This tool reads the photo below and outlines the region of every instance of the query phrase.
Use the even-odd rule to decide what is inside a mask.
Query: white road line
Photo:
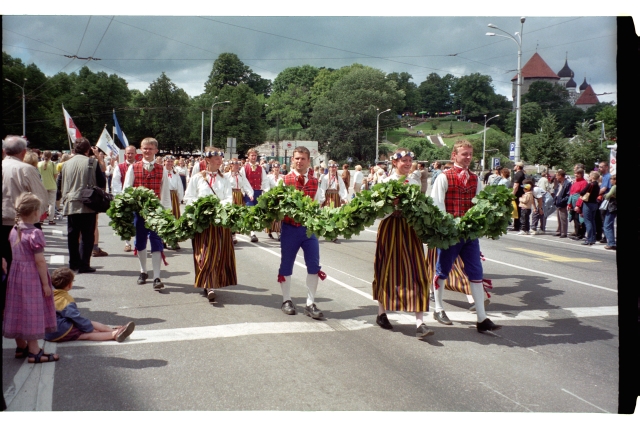
[[[561,390],[569,394],[586,403],[606,413],[610,413],[610,412],[595,405],[570,392],[562,388]]]
[[[519,235],[514,232],[509,232],[505,235],[510,236],[525,237],[529,238],[542,240],[548,242],[560,244],[564,244],[570,246],[579,246],[587,248],[608,251],[604,248],[605,244],[596,244],[589,246],[583,246],[579,245],[574,242],[561,241],[556,238],[551,239],[545,238],[541,238],[540,236],[530,235]],[[547,235],[552,236],[551,232]],[[610,251],[615,254],[615,251]]]
[[[505,262],[495,260],[485,257],[487,261],[498,263],[507,266],[527,271],[560,279],[570,281],[575,283],[592,287],[616,293],[618,292],[617,290],[584,282],[577,280],[548,273],[532,269],[510,264]]]
[[[509,400],[519,406],[525,409],[529,412],[534,412],[528,408],[524,405],[512,399],[496,390],[491,387],[485,383],[481,382],[480,384],[484,385],[484,386],[493,391],[499,395]]]
[[[15,400],[21,410],[51,411],[52,409],[55,362],[51,364],[37,364],[29,363],[26,358],[4,394],[5,400],[8,408]],[[56,353],[57,348],[57,344],[44,342],[42,349],[48,353]],[[32,387],[37,380],[37,390],[35,398],[30,390],[21,390],[27,381],[30,380],[28,387]],[[11,339],[14,343],[8,348],[12,350],[15,349],[15,341]],[[3,346],[7,345],[7,339],[3,339]]]
[[[65,256],[63,255],[51,255],[50,258],[49,263],[53,265],[54,264],[64,264],[65,262]]]

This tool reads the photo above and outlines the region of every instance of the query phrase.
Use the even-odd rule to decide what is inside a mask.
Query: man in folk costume
[[[415,231],[403,216],[401,210],[397,210],[384,218],[378,227],[374,265],[374,278],[372,284],[373,299],[378,301],[378,314],[375,322],[383,329],[393,329],[386,315],[386,310],[415,312],[416,337],[422,339],[435,333],[424,322],[424,312],[429,311],[429,284],[423,246]],[[399,148],[392,156],[393,172],[389,177],[384,179],[383,183],[394,180],[407,184],[420,185],[420,182],[408,177],[412,165],[414,153]]]
[[[319,180],[323,195],[317,198],[322,207],[333,207],[331,208],[339,207],[348,202],[348,192],[344,181],[337,173],[338,166],[336,162],[332,160],[330,160],[328,165],[329,173],[322,176]],[[332,241],[337,244],[337,237]]]
[[[237,285],[237,278],[234,247],[233,249],[231,231],[227,228],[214,225],[210,225],[201,233],[196,234],[192,241],[193,245],[195,276],[194,286],[202,289],[209,302],[214,302],[217,296],[214,289],[230,286]],[[224,176],[220,169],[224,155],[219,149],[212,147],[206,147],[205,154],[206,166],[202,167],[200,172],[193,175],[186,190],[184,199],[186,204],[191,204],[199,198],[213,195],[218,198],[221,204],[230,204],[232,200],[232,192],[230,180]]]
[[[178,172],[174,167],[175,159],[172,155],[168,155],[164,157],[164,166],[166,170],[169,183],[171,202],[171,207],[172,213],[177,220],[181,217],[180,205],[184,196],[184,188]],[[173,246],[167,247],[166,243],[164,243],[164,248],[179,250],[180,248],[177,243]]]
[[[254,191],[245,176],[240,173],[241,162],[238,160],[230,160],[230,171],[223,175],[230,181],[232,190],[233,204],[243,206],[245,196],[252,201],[254,197]],[[237,244],[236,234],[232,233],[233,244]]]
[[[158,143],[156,139],[148,137],[142,140],[141,145],[143,160],[130,166],[126,174],[123,187],[145,187],[153,191],[165,209],[171,209],[171,198],[167,171],[161,164],[157,162],[155,156],[158,151]],[[135,251],[138,257],[141,271],[140,276],[137,281],[138,284],[145,284],[148,277],[146,262],[147,258],[147,239],[151,246],[153,274],[153,289],[159,291],[165,288],[160,278],[160,272],[161,262],[164,258],[163,243],[157,233],[146,228],[144,220],[139,214],[134,213],[134,225],[136,229],[136,238],[134,243]]]
[[[133,165],[135,162],[136,150],[135,146],[130,145],[125,148],[124,161],[114,168],[112,176],[112,192],[114,196],[118,194],[123,192],[123,188],[126,175],[130,165]],[[130,240],[125,240],[125,246],[124,251],[129,252],[132,250]]]
[[[443,294],[447,278],[452,269],[455,260],[459,256],[464,266],[464,270],[470,281],[470,289],[476,309],[477,317],[476,327],[478,332],[494,331],[503,327],[493,323],[486,315],[484,301],[483,273],[479,239],[462,240],[446,249],[437,249],[436,274],[434,278],[435,302],[436,309],[434,313],[434,319],[449,326],[450,321],[446,315],[443,306]],[[444,212],[449,213],[456,217],[462,217],[473,205],[472,200],[482,189],[482,185],[477,176],[468,170],[473,156],[473,147],[468,140],[460,140],[453,145],[452,159],[455,165],[441,174],[435,179],[432,195],[434,204]]]
[[[307,273],[306,282],[308,294],[304,313],[314,319],[323,318],[323,313],[315,306],[315,295],[319,279],[325,280],[326,274],[320,270],[320,262],[319,242],[315,235],[307,236],[307,228],[296,222],[289,217],[285,217],[282,223],[281,244],[281,262],[279,270],[278,281],[281,285],[283,297],[283,303],[281,309],[286,315],[295,315],[296,311],[290,296],[291,277],[296,256],[300,248],[303,249]],[[318,181],[313,175],[313,171],[310,167],[310,153],[307,148],[300,146],[295,148],[293,152],[291,172],[284,177],[284,184],[293,186],[298,190],[317,201],[318,198],[324,196],[323,190],[319,186]]]
[[[247,163],[241,168],[240,173],[247,178],[254,192],[253,200],[246,196],[244,198],[246,206],[255,206],[259,197],[260,197],[263,192],[268,191],[269,185],[267,178],[267,174],[264,168],[258,164],[257,159],[258,153],[256,149],[249,149],[247,153]],[[251,242],[258,242],[258,239],[254,231],[251,231]]]

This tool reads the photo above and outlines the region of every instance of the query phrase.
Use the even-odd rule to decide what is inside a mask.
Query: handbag
[[[607,211],[609,206],[609,200],[605,199],[601,202],[601,203],[599,207],[600,210],[604,210]]]
[[[86,188],[81,190],[80,194],[83,204],[93,210],[97,213],[101,213],[105,212],[109,209],[111,201],[115,198],[110,194],[95,185],[95,172],[92,172],[95,162],[93,158],[89,158],[88,175],[88,181],[90,182]]]
[[[590,197],[590,191],[592,186],[590,183],[587,187],[587,193],[586,191],[585,195],[581,196],[582,201],[587,203]]]

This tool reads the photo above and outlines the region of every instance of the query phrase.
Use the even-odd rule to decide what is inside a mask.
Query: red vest
[[[303,185],[299,184],[298,178],[294,172],[292,171],[285,175],[283,179],[285,185],[291,185],[295,186],[296,190],[303,191],[305,195],[306,195],[314,199],[318,188],[318,179],[314,178],[313,171],[310,167],[307,177],[307,182]],[[299,226],[302,224],[297,223],[291,218],[285,216],[284,222],[295,226]]]
[[[126,178],[126,173],[128,169],[129,163],[125,161],[125,162],[118,165],[120,171],[121,177],[121,185],[124,186],[125,176]]]
[[[251,166],[248,162],[244,167],[245,175],[251,186],[255,190],[261,190],[262,175],[263,169],[260,165],[257,165],[255,171],[252,171]]]
[[[154,163],[154,168],[152,172],[146,171],[143,167],[143,162],[137,162],[133,164],[134,178],[133,187],[137,187],[142,186],[147,188],[153,190],[157,197],[160,198],[161,188],[163,173],[163,166],[157,163]]]
[[[459,181],[456,170],[452,168],[443,172],[447,178],[448,186],[445,198],[445,205],[446,211],[456,217],[463,216],[473,205],[472,200],[475,196],[478,182],[478,177],[469,171],[469,178],[465,187],[461,185],[463,184]]]

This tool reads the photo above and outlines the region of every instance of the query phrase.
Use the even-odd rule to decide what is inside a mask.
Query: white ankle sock
[[[482,282],[475,282],[471,281],[470,284],[471,289],[471,293],[473,297],[476,308],[477,322],[483,322],[487,317],[485,312],[484,299],[484,290]]]
[[[157,252],[152,252],[152,257],[153,277],[154,279],[159,278],[160,278],[160,271],[162,258],[161,257],[161,252],[159,251],[155,251]]]
[[[378,315],[382,315],[382,314],[386,313],[386,312],[382,303],[379,300],[378,305]]]
[[[283,297],[283,303],[291,300],[290,294],[291,276],[286,276],[284,277],[285,281],[280,283],[281,288]]]
[[[417,329],[421,325],[423,324],[423,312],[417,312],[415,313],[416,319],[416,325]]]
[[[147,273],[147,268],[146,264],[147,260],[147,250],[145,249],[146,250],[141,250],[137,252],[138,259],[140,265],[141,273]]]
[[[435,311],[438,312],[444,310],[443,303],[443,295],[445,287],[446,281],[446,279],[441,279],[440,277],[437,281],[439,287],[436,291],[435,288],[435,284],[433,288],[434,289],[435,307]]]
[[[308,294],[306,305],[308,306],[312,305],[315,301],[315,295],[317,288],[319,278],[317,274],[307,274],[306,282]]]

